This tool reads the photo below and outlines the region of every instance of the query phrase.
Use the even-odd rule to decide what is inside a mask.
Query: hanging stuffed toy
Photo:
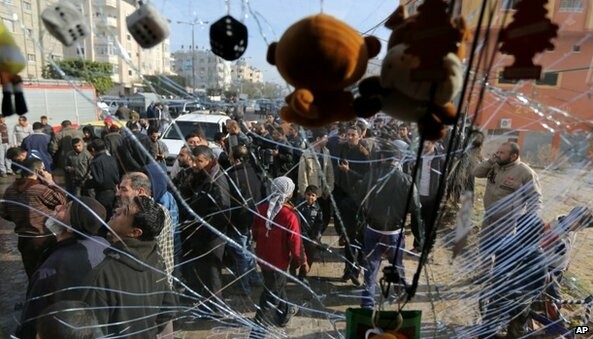
[[[0,81],[3,89],[2,112],[2,116],[9,116],[15,113],[21,115],[27,113],[27,108],[23,93],[22,79],[17,74],[25,68],[26,62],[24,56],[20,51],[12,36],[3,23],[0,21]],[[14,97],[14,106],[13,103],[13,95]]]
[[[248,41],[248,31],[245,25],[228,14],[211,25],[210,30],[210,41],[212,52],[216,55],[228,61],[233,61],[238,59],[243,55],[246,50]]]
[[[377,55],[381,47],[379,40],[372,36],[363,37],[355,30],[343,22],[325,14],[319,14],[302,19],[288,28],[279,41],[271,44],[268,50],[267,59],[270,64],[277,66],[279,73],[287,83],[295,87],[294,91],[285,98],[287,104],[281,109],[280,116],[283,120],[307,127],[316,127],[323,126],[335,121],[347,121],[357,117],[353,108],[353,94],[343,89],[356,83],[365,73],[369,59]]]
[[[537,0],[535,1],[520,1],[517,5],[516,11],[513,16],[514,20],[500,32],[500,39],[502,43],[500,48],[500,52],[507,54],[513,55],[515,59],[513,65],[504,68],[503,77],[506,79],[516,80],[521,79],[539,79],[541,75],[541,71],[542,67],[534,64],[532,59],[536,54],[545,50],[551,50],[555,47],[549,40],[556,37],[559,27],[546,17],[548,11],[546,8],[547,0]]]
[[[446,11],[448,5],[441,0],[426,0],[418,9],[418,14],[406,18],[404,6],[399,6],[384,25],[393,30],[388,42],[388,51],[383,61],[380,77],[370,77],[360,82],[359,87],[360,96],[356,98],[354,106],[359,116],[368,117],[381,111],[399,120],[417,122],[420,130],[427,140],[437,140],[445,134],[445,125],[455,123],[456,107],[451,101],[459,94],[463,84],[463,73],[462,60],[465,56],[464,42],[469,39],[469,34],[463,19],[451,21]]]

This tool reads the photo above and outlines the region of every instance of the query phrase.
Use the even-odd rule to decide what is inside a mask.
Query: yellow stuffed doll
[[[269,63],[276,66],[283,79],[296,89],[286,97],[286,105],[281,110],[280,115],[283,120],[307,127],[316,127],[323,126],[335,121],[346,121],[357,118],[352,104],[354,99],[352,93],[343,89],[356,83],[365,73],[368,60],[379,53],[381,46],[377,38],[371,36],[363,37],[355,30],[343,22],[324,14],[319,14],[302,19],[288,28],[279,41],[271,44],[266,57]]]
[[[356,98],[354,106],[359,116],[368,117],[380,111],[390,115],[399,120],[417,122],[421,131],[427,140],[436,140],[443,136],[446,129],[444,125],[455,123],[456,106],[451,102],[459,93],[463,83],[463,69],[461,60],[465,55],[464,41],[468,39],[469,34],[462,19],[451,22],[445,17],[446,22],[423,17],[423,25],[419,25],[419,14],[406,18],[404,7],[399,6],[384,25],[393,30],[388,43],[388,51],[383,61],[380,77],[365,78],[359,85],[360,97]],[[421,39],[434,39],[436,43],[443,42],[440,47],[444,49],[442,60],[438,56],[432,57],[433,64],[426,66],[422,62],[431,59],[430,52],[434,52],[437,46]],[[437,80],[422,80],[414,79],[414,72],[427,73],[433,72],[435,63],[441,73]],[[424,60],[410,51],[415,41],[415,51],[423,54]],[[440,5],[436,1],[427,1],[425,5]],[[426,38],[429,32],[435,36]],[[445,52],[453,49],[455,53]],[[430,25],[434,25],[432,31]]]
[[[24,56],[20,51],[12,36],[3,23],[0,21],[0,80],[3,88],[2,115],[7,116],[11,115],[15,112],[20,115],[25,114],[27,110],[22,88],[22,78],[16,74],[25,68],[26,62]],[[14,107],[12,100],[14,94]]]

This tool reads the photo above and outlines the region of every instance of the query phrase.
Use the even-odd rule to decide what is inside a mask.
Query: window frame
[[[504,11],[512,11],[517,10],[517,7],[519,3],[521,0],[503,0],[501,4],[501,10]]]
[[[558,12],[567,13],[580,13],[584,11],[584,4],[583,0],[560,0],[559,5]]]

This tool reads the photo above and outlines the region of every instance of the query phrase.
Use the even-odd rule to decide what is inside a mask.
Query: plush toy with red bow
[[[0,80],[2,87],[3,98],[2,99],[2,116],[9,116],[15,113],[20,115],[24,114],[28,111],[23,92],[22,78],[17,74],[25,68],[26,62],[24,57],[14,40],[12,36],[2,22],[0,22]]]

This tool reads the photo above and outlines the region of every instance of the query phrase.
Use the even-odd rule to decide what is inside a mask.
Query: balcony
[[[96,19],[96,25],[99,27],[108,27],[117,28],[118,26],[118,22],[117,18],[109,17],[101,17]]]
[[[95,6],[100,7],[106,7],[117,8],[117,0],[95,0],[94,3]]]

